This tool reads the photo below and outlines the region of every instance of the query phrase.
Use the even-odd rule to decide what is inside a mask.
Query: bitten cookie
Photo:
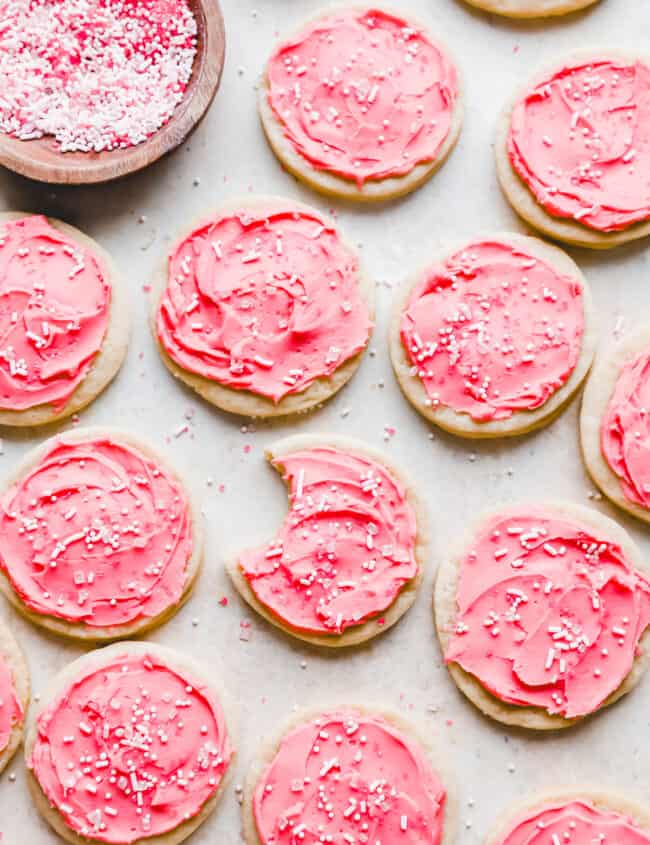
[[[412,606],[430,555],[426,511],[403,473],[381,453],[354,439],[333,435],[292,436],[273,445],[266,454],[289,488],[289,513],[274,539],[260,547],[242,552],[227,564],[229,574],[244,599],[265,619],[294,637],[321,646],[337,647],[357,645],[390,628]]]
[[[599,0],[464,0],[470,5],[481,10],[508,17],[526,19],[559,16],[585,9],[595,4]]]
[[[29,671],[23,653],[6,624],[0,622],[0,773],[5,769],[22,741],[24,721],[30,698],[30,680]]]
[[[362,841],[363,834],[371,828],[374,842],[425,841],[434,845],[448,845],[454,839],[455,815],[446,777],[441,777],[439,763],[428,746],[415,736],[411,727],[396,717],[358,707],[342,706],[319,713],[299,715],[282,736],[266,747],[251,769],[246,785],[242,810],[246,845],[288,845],[305,837],[305,841]]]
[[[650,613],[650,580],[638,549],[621,527],[594,510],[567,503],[524,503],[484,518],[468,539],[464,548],[440,567],[435,588],[436,627],[449,672],[460,690],[486,715],[506,724],[541,730],[564,728],[619,699],[637,684],[648,664]]]
[[[536,73],[505,110],[500,122],[495,147],[498,177],[505,195],[514,208],[530,225],[552,237],[576,245],[599,249],[612,247],[648,235],[650,231],[650,186],[643,176],[650,166],[650,149],[646,142],[650,124],[650,64],[641,56],[622,51],[591,49],[572,53]]]
[[[89,404],[111,381],[121,366],[127,350],[130,322],[128,298],[122,281],[110,257],[96,242],[69,225],[43,216],[10,212],[0,214],[0,294],[4,302],[0,317],[0,425],[29,426],[45,424],[67,417]]]
[[[422,25],[396,11],[359,4],[328,8],[275,48],[268,62],[259,89],[259,112],[269,144],[284,167],[300,180],[324,194],[361,201],[384,200],[410,192],[427,180],[446,159],[456,142],[461,128],[463,111],[460,75],[448,52]]]
[[[214,809],[227,782],[234,754],[230,717],[224,713],[223,698],[205,678],[205,672],[189,657],[151,643],[127,642],[94,651],[74,661],[57,675],[36,709],[30,715],[25,744],[28,784],[37,809],[59,835],[74,845],[102,842],[111,845],[177,845],[186,839]]]
[[[644,327],[628,335],[600,356],[586,387],[583,399],[580,423],[582,450],[586,466],[595,483],[612,502],[642,520],[650,522],[650,376],[650,328]]]
[[[202,533],[199,512],[175,471],[158,454],[129,434],[104,429],[87,428],[56,435],[33,451],[5,484],[0,495],[0,590],[28,620],[57,634],[81,640],[96,641],[122,638],[146,631],[172,616],[189,596],[202,562]]]
[[[152,328],[164,363],[173,374],[214,405],[228,412],[254,417],[275,417],[306,411],[329,399],[350,379],[358,367],[371,334],[374,311],[374,288],[361,271],[356,253],[345,243],[334,223],[319,212],[296,201],[274,197],[258,197],[232,201],[202,221],[176,243],[158,283]]]
[[[597,338],[590,288],[576,264],[563,251],[540,240],[511,233],[499,233],[476,238],[439,256],[404,287],[394,303],[389,342],[393,368],[404,395],[424,417],[452,433],[471,438],[505,437],[525,433],[550,422],[575,394],[592,364]]]
[[[572,788],[556,789],[527,802],[508,812],[488,838],[485,845],[540,845],[547,842],[555,843],[569,840],[574,845],[592,845],[597,842],[615,842],[619,845],[648,845],[650,841],[650,813],[646,806],[603,788]]]

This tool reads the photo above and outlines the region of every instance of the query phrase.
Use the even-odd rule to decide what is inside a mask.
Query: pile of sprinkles
[[[22,140],[52,137],[59,151],[97,152],[127,148],[142,143],[167,122],[184,95],[191,75],[197,46],[197,24],[187,0],[0,0],[0,131]]]

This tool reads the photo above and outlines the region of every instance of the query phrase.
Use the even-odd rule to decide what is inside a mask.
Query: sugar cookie
[[[30,680],[29,671],[23,653],[6,624],[0,622],[0,772],[2,772],[10,761],[22,740],[24,721],[30,697]]]
[[[292,436],[271,446],[266,457],[282,476],[289,489],[290,511],[276,536],[267,544],[241,553],[226,564],[233,582],[246,601],[268,621],[293,636],[316,645],[336,647],[355,645],[370,639],[393,625],[413,605],[429,555],[426,513],[410,482],[383,454],[358,441],[336,435]]]
[[[474,239],[440,255],[405,286],[395,300],[389,340],[393,368],[405,396],[424,417],[452,433],[471,438],[501,437],[522,434],[549,423],[577,391],[593,361],[597,335],[589,286],[576,264],[563,251],[540,240],[511,233],[499,233]]]
[[[362,841],[364,831],[370,827],[373,842],[395,843],[402,840],[447,845],[454,840],[454,809],[438,765],[430,748],[415,736],[411,727],[392,715],[369,711],[364,708],[345,706],[314,714],[301,714],[284,734],[266,747],[252,768],[246,783],[243,806],[244,837],[247,845],[289,845],[295,841],[296,831],[307,836],[306,841],[335,841]],[[327,797],[327,811],[323,808],[321,799]]]
[[[71,226],[43,216],[0,212],[0,293],[5,304],[0,315],[0,332],[3,338],[0,354],[0,425],[29,426],[45,424],[71,415],[87,405],[104,389],[117,373],[126,355],[130,325],[128,298],[122,281],[109,255],[94,241]]]
[[[285,168],[297,178],[324,194],[364,201],[389,199],[412,191],[429,178],[445,160],[456,143],[462,124],[463,100],[458,70],[444,47],[418,23],[398,12],[367,5],[352,5],[326,9],[277,46],[269,60],[259,88],[259,107],[262,124],[271,148]]]
[[[159,281],[152,327],[163,360],[170,372],[222,410],[254,417],[276,417],[309,410],[335,394],[355,373],[371,334],[374,309],[374,290],[361,271],[354,251],[345,243],[333,222],[312,208],[292,200],[273,197],[259,197],[232,201],[197,225],[175,245]]]
[[[507,17],[524,19],[550,17],[568,14],[584,9],[595,4],[599,0],[464,0],[470,5],[476,8],[490,13],[502,15]]]
[[[517,212],[531,225],[554,238],[573,244],[593,248],[609,248],[650,234],[650,188],[642,177],[650,165],[650,152],[646,140],[650,125],[650,64],[639,55],[613,50],[585,49],[571,54],[535,74],[506,109],[500,121],[495,148],[499,181],[507,198]]]
[[[60,635],[90,641],[114,639],[144,632],[173,615],[188,597],[200,568],[202,557],[202,534],[199,513],[174,470],[150,448],[126,433],[88,427],[52,437],[30,454],[3,488],[0,500],[0,590],[30,621]]]
[[[461,691],[484,713],[503,723],[541,730],[563,728],[613,702],[632,689],[647,668],[650,618],[650,581],[638,549],[621,527],[596,511],[568,503],[544,504],[526,503],[510,507],[482,520],[460,553],[440,566],[435,591],[436,626],[449,672]]]
[[[600,357],[584,392],[580,423],[582,450],[586,466],[593,480],[608,498],[620,507],[646,522],[650,522],[650,421],[647,416],[646,399],[650,409],[650,329],[645,327],[628,335]]]
[[[152,643],[126,642],[96,650],[76,660],[58,674],[30,718],[26,733],[25,752],[29,787],[37,809],[60,836],[74,845],[102,842],[111,845],[177,845],[188,837],[214,809],[228,779],[234,754],[230,721],[223,712],[223,695],[205,680],[205,672],[190,658]]]

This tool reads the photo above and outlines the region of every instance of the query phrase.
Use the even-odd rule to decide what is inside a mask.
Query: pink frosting
[[[121,625],[156,616],[179,601],[186,582],[188,562],[192,552],[192,522],[187,497],[178,481],[166,469],[134,448],[110,438],[89,436],[80,442],[67,442],[64,437],[54,438],[44,457],[5,492],[0,503],[0,568],[23,603],[34,612],[93,627]]]
[[[446,795],[445,789],[420,748],[411,740],[382,718],[353,711],[337,711],[324,714],[292,730],[281,742],[275,756],[256,786],[253,802],[254,817],[262,845],[316,845],[325,841],[334,845],[411,843],[415,845],[437,845],[441,842]]]
[[[576,799],[571,801],[561,802],[550,802],[544,806],[521,815],[496,845],[546,845],[550,843],[571,841],[571,845],[592,845],[599,842],[617,843],[615,845],[648,845],[650,841],[650,834],[640,828],[634,820],[616,811],[598,808],[588,800]]]
[[[158,337],[168,355],[182,368],[231,388],[247,390],[278,402],[289,394],[302,392],[318,378],[332,375],[345,361],[364,350],[372,327],[367,306],[359,291],[359,269],[357,259],[342,241],[337,230],[317,213],[289,204],[285,210],[261,212],[258,207],[216,217],[191,233],[172,253],[169,260],[169,281],[158,308],[156,324]]]
[[[601,447],[602,453],[611,470],[618,476],[622,492],[629,501],[645,508],[650,508],[650,351],[646,350],[624,364],[621,370],[601,424]]]
[[[7,748],[13,730],[17,724],[22,723],[24,714],[23,708],[18,698],[13,675],[10,666],[4,657],[0,653],[0,754]]]
[[[45,217],[38,215],[0,224],[0,409],[20,411],[48,402],[58,411],[64,408],[73,393],[87,375],[94,358],[100,350],[108,326],[111,291],[110,281],[100,258],[49,224]]]
[[[441,49],[419,26],[370,6],[367,10],[351,9],[337,11],[307,26],[295,37],[279,46],[270,58],[267,69],[269,103],[288,141],[311,166],[354,180],[361,185],[368,180],[407,175],[417,164],[434,161],[450,131],[454,108],[459,94],[456,69]]]
[[[418,566],[414,553],[417,529],[415,514],[407,498],[407,490],[382,464],[359,454],[328,447],[317,447],[274,458],[274,466],[282,469],[290,490],[290,510],[279,532],[269,544],[240,556],[239,565],[257,599],[286,624],[298,630],[320,634],[338,634],[379,614],[394,602],[402,588],[418,574]]]
[[[533,410],[543,405],[569,378],[579,358],[584,327],[583,285],[578,279],[561,274],[550,265],[521,248],[496,240],[474,242],[427,271],[412,291],[401,318],[400,330],[403,346],[412,365],[412,374],[419,376],[428,396],[428,404],[436,408],[442,404],[479,422],[507,419],[517,412]]]
[[[622,230],[634,224],[650,219],[650,182],[644,177],[650,167],[650,67],[642,63],[594,57],[592,61],[571,63],[538,82],[514,107],[508,141],[508,152],[512,165],[545,210],[553,216],[575,220],[596,231],[607,232]]]
[[[123,845],[171,831],[188,819],[195,817],[218,789],[233,754],[221,706],[201,681],[173,668],[154,653],[141,656],[124,652],[94,670],[81,672],[38,717],[36,738],[27,763],[48,799],[72,831],[96,841]]]
[[[478,680],[489,692],[507,704],[537,707],[568,718],[587,716],[600,707],[628,675],[638,651],[640,638],[650,623],[650,582],[644,574],[634,569],[621,547],[587,525],[539,507],[526,507],[489,520],[474,539],[470,552],[461,559],[456,600],[458,609],[456,625],[445,651],[446,663],[456,663]]]

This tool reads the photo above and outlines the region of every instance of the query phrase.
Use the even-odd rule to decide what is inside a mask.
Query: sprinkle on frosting
[[[390,607],[403,587],[418,574],[418,565],[415,557],[416,517],[403,486],[382,464],[362,455],[329,447],[316,447],[276,457],[272,464],[282,471],[290,490],[290,510],[279,532],[271,542],[259,549],[243,553],[239,559],[239,565],[257,599],[283,622],[295,629],[316,634],[339,634],[376,616]]]
[[[620,372],[601,424],[601,450],[608,465],[619,480],[621,489],[626,499],[644,508],[650,508],[650,350],[646,349],[624,364]]]
[[[219,216],[197,229],[181,242],[170,255],[168,284],[157,311],[157,336],[170,358],[182,368],[227,387],[245,390],[278,402],[285,396],[306,390],[317,378],[331,376],[341,365],[366,347],[372,326],[367,306],[360,295],[358,261],[342,241],[336,229],[316,212],[288,204],[284,210],[260,210],[259,206]]]
[[[92,627],[123,625],[157,616],[179,601],[186,583],[188,562],[192,553],[192,523],[187,497],[178,481],[161,465],[131,446],[108,437],[88,437],[76,442],[56,437],[36,465],[16,481],[2,497],[0,511],[0,566],[20,600],[33,612]]]
[[[592,845],[608,842],[620,845],[648,845],[650,841],[650,833],[641,829],[635,821],[617,811],[596,807],[591,801],[577,798],[569,801],[554,801],[519,816],[504,836],[498,841],[497,845],[554,845],[570,841],[571,845]]]
[[[173,668],[152,649],[152,653],[112,655],[100,667],[79,673],[38,717],[36,738],[27,762],[45,795],[72,831],[95,841],[123,845],[169,832],[198,814],[206,802],[215,794],[230,763],[232,750],[220,704],[199,680]]]
[[[278,47],[269,60],[267,71],[269,104],[288,141],[311,166],[356,181],[360,187],[368,180],[404,176],[420,163],[435,161],[450,131],[454,108],[459,95],[456,69],[439,46],[420,28],[407,20],[372,7],[365,10],[351,9],[338,11],[308,25],[296,36]]]
[[[88,373],[94,358],[100,350],[108,326],[111,291],[110,281],[101,260],[87,249],[49,224],[45,217],[36,215],[0,224],[0,409],[21,411],[46,403],[52,404],[57,411],[62,409]]]
[[[401,318],[400,328],[402,343],[411,364],[411,375],[419,377],[425,389],[429,407],[446,406],[479,422],[508,419],[516,412],[538,409],[564,385],[574,369],[579,358],[584,327],[583,289],[580,280],[560,273],[549,264],[519,247],[497,240],[476,241],[426,271],[411,293]]]
[[[2,0],[0,31],[0,131],[25,141],[50,136],[60,151],[97,152],[131,147],[144,141],[167,122],[186,91],[196,53],[197,25],[187,0]]]
[[[643,634],[650,623],[650,580],[630,563],[621,547],[579,521],[539,507],[530,507],[492,518],[479,532],[460,564],[455,627],[445,651],[446,662],[458,664],[501,701],[515,705],[541,707],[550,714],[570,718],[586,716],[598,709],[630,673]]]
[[[274,758],[258,782],[253,799],[254,818],[262,845],[293,845],[297,843],[334,843],[342,845],[394,845],[399,842],[437,845],[441,842],[446,792],[420,747],[381,717],[349,711],[327,713],[296,728],[283,738]]]
[[[571,219],[599,232],[613,232],[650,219],[650,186],[644,176],[650,167],[650,67],[638,61],[621,61],[595,57],[592,61],[570,63],[541,80],[518,101],[513,110],[508,140],[508,153],[511,164],[544,209],[552,216]]]
[[[0,653],[0,754],[7,748],[14,728],[23,721],[24,713],[23,708],[18,698],[13,674],[10,666],[6,659]]]

